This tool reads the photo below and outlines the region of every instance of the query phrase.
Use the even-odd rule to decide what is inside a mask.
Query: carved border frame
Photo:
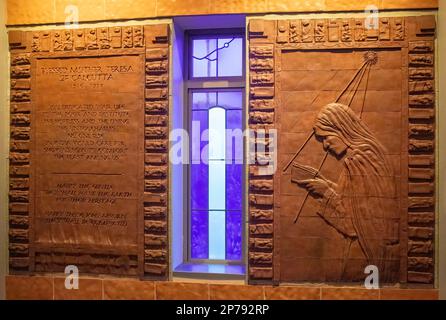
[[[32,93],[32,60],[38,57],[54,57],[77,56],[81,53],[95,57],[115,55],[138,54],[145,60],[144,85],[145,89],[144,150],[144,185],[142,189],[139,219],[138,252],[132,271],[121,269],[119,259],[112,259],[104,252],[105,258],[111,266],[115,263],[113,272],[106,268],[100,274],[118,274],[165,280],[168,276],[168,174],[169,76],[169,48],[170,42],[169,27],[166,23],[157,25],[135,26],[35,31],[9,31],[9,40],[11,59],[11,114],[9,220],[9,263],[11,273],[32,273],[41,271],[35,269],[35,262],[31,253],[32,235],[33,190],[31,184],[33,171],[32,164]],[[130,261],[131,257],[123,256],[124,260]],[[40,270],[51,272],[55,270]]]
[[[401,195],[402,225],[401,230],[402,248],[401,273],[400,282],[432,285],[434,280],[435,186],[434,182],[435,164],[435,70],[434,65],[435,17],[431,16],[414,17],[380,18],[377,29],[366,29],[364,19],[352,18],[297,20],[272,20],[252,19],[249,24],[250,66],[250,129],[256,133],[258,129],[279,127],[280,121],[280,87],[281,53],[287,50],[358,49],[400,48],[402,52],[403,79],[402,106],[402,128],[406,128],[408,135],[402,137],[402,179],[408,183],[402,183]],[[251,283],[280,283],[279,262],[280,248],[273,243],[280,237],[280,223],[274,223],[280,215],[280,173],[270,176],[259,176],[259,163],[257,162],[249,169],[249,243],[248,278]],[[269,73],[263,80],[259,79],[265,72]],[[305,35],[301,32],[307,27]]]

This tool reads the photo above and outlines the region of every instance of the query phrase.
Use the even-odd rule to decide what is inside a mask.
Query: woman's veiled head
[[[341,155],[349,148],[354,150],[357,149],[372,148],[376,152],[381,152],[382,148],[377,140],[351,108],[345,105],[338,103],[331,103],[322,108],[315,122],[314,129],[317,138],[321,139],[325,149],[331,151],[337,155]]]

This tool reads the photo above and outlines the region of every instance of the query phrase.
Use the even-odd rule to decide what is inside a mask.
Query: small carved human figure
[[[348,21],[343,21],[342,26],[342,41],[347,42],[353,41],[352,40],[352,35],[350,26],[350,22]]]
[[[319,21],[316,23],[315,34],[315,41],[318,42],[324,42],[325,40],[325,26],[323,21]]]
[[[299,32],[298,27],[299,26],[297,21],[293,21],[291,22],[290,22],[289,41],[291,43],[296,43],[300,42],[300,36]]]
[[[303,20],[302,23],[302,42],[312,42],[312,22],[309,20]]]
[[[340,233],[346,241],[344,251],[343,272],[342,279],[348,280],[348,276],[343,275],[346,269],[364,268],[365,264],[358,266],[351,254],[352,245],[360,248],[359,252],[363,254],[361,259],[369,265],[377,265],[381,282],[389,282],[396,281],[399,270],[399,216],[394,177],[390,164],[386,158],[384,148],[381,144],[352,109],[345,105],[337,103],[332,103],[324,107],[317,117],[314,127],[314,131],[317,138],[323,145],[324,149],[334,155],[343,165],[337,182],[330,181],[318,172],[313,179],[300,180],[292,179],[293,182],[306,189],[319,203],[317,214],[330,226]],[[365,270],[356,270],[356,275]]]

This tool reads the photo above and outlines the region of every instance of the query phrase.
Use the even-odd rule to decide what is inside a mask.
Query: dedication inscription
[[[99,249],[110,254],[136,255],[138,244],[138,218],[143,190],[144,116],[144,59],[139,55],[130,55],[119,56],[51,58],[35,59],[35,105],[34,134],[35,188],[34,241],[36,253],[49,248],[70,252],[76,251],[93,253]]]

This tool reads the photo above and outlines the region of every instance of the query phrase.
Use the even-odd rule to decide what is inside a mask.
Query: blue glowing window
[[[219,37],[193,38],[191,42],[192,50],[192,59],[191,74],[192,78],[235,77],[239,77],[243,76],[243,38],[239,36],[221,36]]]
[[[226,89],[224,90],[193,90],[190,95],[192,102],[191,123],[191,155],[190,178],[191,193],[190,198],[190,258],[197,260],[216,260],[242,261],[242,211],[243,203],[242,199],[243,161],[243,122],[242,117],[243,89]]]

